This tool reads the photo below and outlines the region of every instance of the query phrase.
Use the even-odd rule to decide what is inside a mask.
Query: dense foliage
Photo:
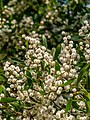
[[[0,0],[0,120],[90,120],[90,12],[89,1],[83,0]]]

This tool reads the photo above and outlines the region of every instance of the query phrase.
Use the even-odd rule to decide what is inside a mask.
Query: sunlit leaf
[[[66,108],[66,112],[65,110],[66,114],[71,108],[72,106],[72,98],[70,98],[67,103]]]
[[[39,92],[41,95],[45,95],[45,91],[41,90]]]
[[[54,48],[52,48],[51,53],[51,54],[53,57],[54,59],[56,49]]]
[[[89,117],[90,115],[90,101],[88,101],[86,102],[87,106],[87,110]]]
[[[29,45],[27,40],[25,43],[26,47],[27,49]]]
[[[3,85],[0,85],[0,95],[2,93],[3,89]]]
[[[72,82],[73,84],[74,79],[71,79],[69,80],[60,86],[62,86],[63,87],[71,84]]]
[[[0,10],[4,9],[3,8],[3,0],[0,0]]]
[[[0,73],[2,73],[3,75],[4,71],[3,69],[2,69],[0,69]]]
[[[1,98],[0,102],[2,102],[7,103],[17,101],[16,98],[6,97],[2,97],[4,98]]]
[[[90,100],[90,94],[89,91],[87,95],[89,100]]]

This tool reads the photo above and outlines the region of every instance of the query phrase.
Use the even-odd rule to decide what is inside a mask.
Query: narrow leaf
[[[2,60],[8,55],[5,53],[1,53],[0,56],[0,60]]]
[[[40,102],[35,99],[31,97],[29,98],[34,102],[38,103]]]
[[[6,80],[8,79],[1,73],[0,74],[0,83]]]
[[[3,0],[0,0],[0,10],[4,9],[3,8]]]
[[[45,63],[42,59],[41,63],[41,67],[43,71],[45,68]]]
[[[11,59],[16,62],[22,62],[24,61],[17,58],[14,58],[12,57]]]
[[[57,60],[55,62],[55,71],[59,71],[60,70],[60,66]]]
[[[45,36],[43,34],[42,38],[43,44],[42,42],[43,46],[45,46],[47,49],[47,41]]]
[[[4,97],[2,98],[1,98],[0,102],[4,102],[5,103],[17,101],[16,98]]]
[[[90,99],[90,93],[88,91],[88,96],[87,94],[89,101]]]
[[[76,101],[73,101],[72,104],[73,108],[78,109],[79,107],[79,106]]]
[[[78,76],[77,83],[78,84],[83,77],[90,68],[90,63],[87,63],[81,70]]]
[[[70,99],[67,103],[66,108],[66,112],[65,110],[66,113],[71,109],[72,105],[72,98],[70,98]]]
[[[63,87],[71,84],[74,80],[75,79],[71,79],[69,80],[60,86],[62,86]]]
[[[54,59],[56,49],[54,48],[52,48],[51,53],[51,54],[53,57]]]
[[[56,49],[55,54],[53,59],[56,60],[57,60],[60,53],[61,48],[60,44],[59,44]]]
[[[88,101],[86,102],[87,106],[87,110],[89,117],[90,115],[90,101]]]
[[[3,89],[3,85],[0,85],[0,95],[2,93]]]
[[[33,87],[33,83],[32,79],[27,79],[29,87],[32,88]]]
[[[26,73],[27,81],[29,88],[32,88],[33,86],[33,80],[31,74],[29,70],[27,70]]]
[[[87,91],[90,92],[90,76],[88,72],[87,72],[86,76],[86,80],[87,84],[86,82],[87,86]]]
[[[84,95],[86,98],[87,99],[88,98],[89,100],[88,95],[89,95],[86,89],[81,85],[80,85],[82,89],[81,90]]]
[[[41,95],[45,95],[45,91],[41,90],[39,92]]]
[[[28,46],[28,41],[25,42],[26,48],[28,48],[29,44]]]

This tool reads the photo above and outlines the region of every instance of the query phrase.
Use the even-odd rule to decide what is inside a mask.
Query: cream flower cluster
[[[46,47],[41,45],[39,38],[33,38],[29,36],[22,35],[22,39],[25,39],[29,44],[28,48],[25,55],[25,59],[24,64],[25,62],[25,67],[19,67],[18,64],[14,65],[7,61],[5,64],[4,69],[7,80],[8,85],[6,89],[10,97],[15,98],[19,101],[21,101],[21,104],[24,104],[24,107],[22,111],[19,111],[19,115],[17,115],[16,120],[29,120],[27,119],[42,120],[44,119],[49,120],[74,120],[76,119],[81,120],[85,119],[88,120],[88,116],[83,112],[78,111],[73,108],[67,113],[65,113],[66,106],[69,99],[74,97],[74,98],[78,100],[82,99],[83,96],[79,95],[75,95],[75,93],[79,91],[75,88],[74,83],[71,84],[74,86],[69,85],[62,87],[62,85],[72,78],[77,79],[78,71],[76,70],[80,69],[75,67],[77,59],[79,60],[79,56],[76,51],[76,50],[73,45],[73,41],[71,40],[71,36],[68,35],[63,37],[64,43],[61,44],[61,52],[59,56],[59,59],[61,63],[60,66],[60,71],[56,71],[55,66],[55,61],[53,61],[53,57],[50,53],[50,51]],[[81,102],[77,102],[78,105],[80,110],[86,110],[86,108],[85,104],[82,100]],[[6,96],[2,93],[0,96],[1,98]],[[13,109],[12,106],[10,109],[14,110]],[[14,117],[12,114],[12,118],[14,119]],[[3,110],[1,113],[2,118],[2,114]],[[1,103],[1,107],[3,106]],[[32,83],[32,86],[28,86],[31,85]]]
[[[26,80],[26,77],[24,75],[23,70],[22,73],[19,67],[20,66],[15,66],[11,64],[9,64],[11,63],[7,61],[4,67],[5,75],[6,75],[8,79],[7,82],[9,85],[6,89],[11,97],[16,97],[16,99],[18,99],[23,100],[25,96],[24,95],[23,96],[24,90],[22,94],[23,84]]]
[[[89,62],[90,62],[90,31],[89,33],[90,29],[90,26],[88,21],[86,20],[85,19],[84,24],[81,28],[80,30],[79,28],[79,36],[83,37],[83,39],[79,44],[81,52],[82,51],[83,51],[83,55],[84,55],[86,61]]]
[[[63,77],[65,77],[69,79],[71,78],[75,78],[76,77],[77,79],[78,76],[76,74],[77,70],[75,69],[74,65],[77,64],[77,60],[79,59],[79,55],[77,53],[76,48],[74,48],[74,43],[71,39],[71,36],[69,35],[66,36],[66,34],[63,38],[63,43],[61,45],[61,52],[59,56],[59,59],[62,65],[62,67],[60,69],[61,73],[63,73]],[[62,34],[65,34],[63,31]]]

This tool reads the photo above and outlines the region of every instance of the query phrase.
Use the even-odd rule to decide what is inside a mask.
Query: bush
[[[90,8],[87,5],[86,1],[72,0],[65,1],[45,0],[40,1],[38,0],[34,0],[30,1],[24,0],[20,1],[14,0],[7,1],[9,0],[1,0],[0,3],[1,12],[0,19],[0,35],[1,39],[0,44],[0,102],[0,119],[3,120],[65,120],[90,120],[90,81],[90,35],[89,12]]]

